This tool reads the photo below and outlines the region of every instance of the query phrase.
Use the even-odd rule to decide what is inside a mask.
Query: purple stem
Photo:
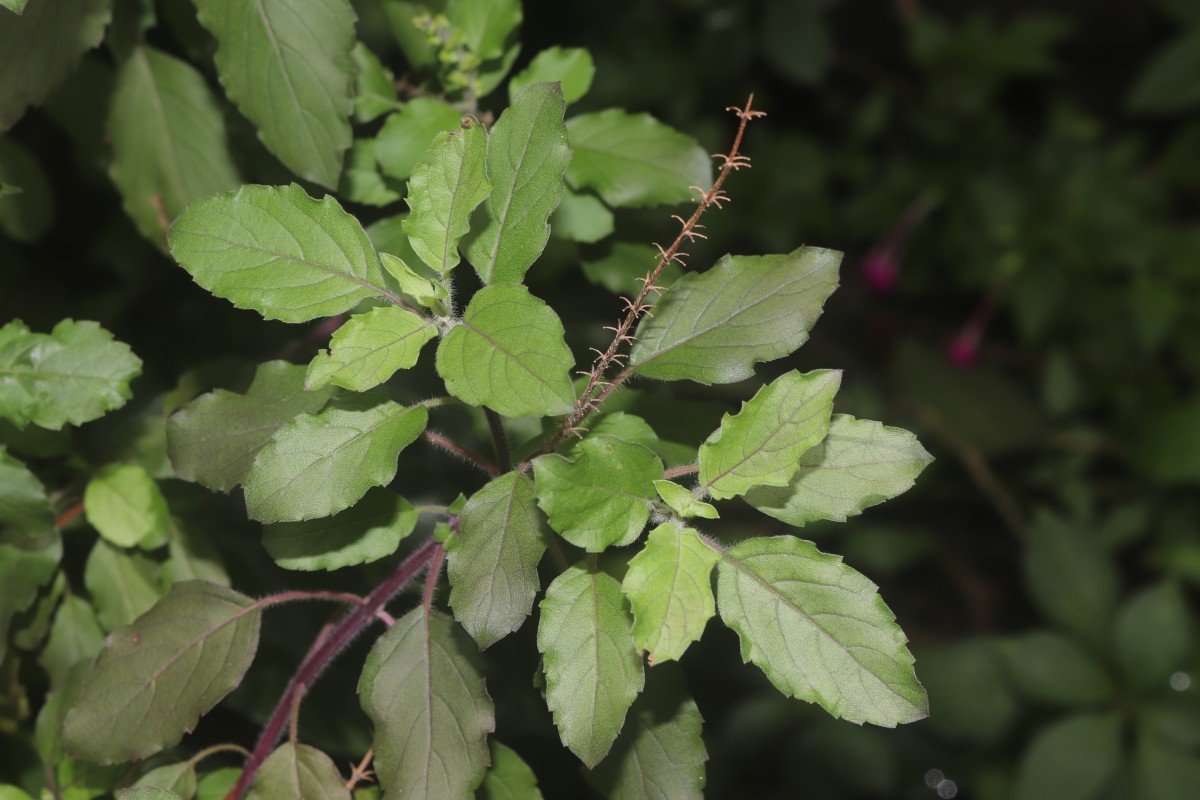
[[[397,593],[424,568],[440,545],[430,538],[403,561],[392,575],[374,589],[364,602],[347,612],[329,631],[327,635],[317,640],[301,662],[268,720],[236,784],[226,797],[226,800],[241,800],[257,772],[272,750],[287,726],[296,697],[306,691],[321,675],[340,651],[362,632],[376,617],[377,612]]]

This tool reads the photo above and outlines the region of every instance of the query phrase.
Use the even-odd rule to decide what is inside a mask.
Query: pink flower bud
[[[889,294],[894,290],[898,280],[899,264],[891,247],[877,247],[872,249],[862,261],[861,268],[863,277],[869,291],[876,294]]]

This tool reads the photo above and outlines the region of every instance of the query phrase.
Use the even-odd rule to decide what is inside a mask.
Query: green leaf
[[[125,344],[115,341],[110,333],[94,322],[64,319],[48,334],[33,333],[17,319],[0,328],[0,414],[20,427],[30,422],[43,427],[58,430],[66,424],[79,425],[93,420],[124,405],[131,395],[129,382],[141,372],[142,363]]]
[[[158,564],[138,552],[128,553],[100,539],[92,548],[85,566],[84,583],[94,602],[99,620],[105,629],[109,631],[130,624],[153,606],[160,598],[160,576]]]
[[[362,707],[375,725],[375,768],[384,791],[390,796],[453,800],[467,796],[481,783],[488,764],[487,736],[495,727],[493,705],[484,685],[481,657],[473,642],[448,616],[417,607],[402,618],[376,642],[365,661],[358,689]]]
[[[1117,614],[1115,632],[1116,655],[1122,670],[1134,687],[1143,690],[1148,689],[1163,681],[1174,671],[1184,668],[1190,647],[1190,620],[1186,602],[1178,584],[1167,581],[1142,591],[1126,603]]]
[[[29,0],[22,16],[0,14],[0,130],[10,129],[23,114],[27,107],[40,105],[75,67],[84,53],[100,43],[111,16],[113,0]]]
[[[522,4],[517,0],[447,0],[445,13],[449,22],[464,34],[469,49],[485,61],[501,57],[505,53],[509,39],[517,29],[523,18]]]
[[[71,756],[99,763],[114,763],[143,758],[177,743],[203,715],[240,683],[257,649],[261,611],[252,599],[225,587],[200,581],[177,583],[168,595],[131,625],[113,631],[65,720],[64,743]]]
[[[373,139],[360,139],[355,140],[345,157],[344,167],[339,182],[337,195],[350,202],[381,207],[387,206],[398,201],[402,196],[399,185],[382,175],[375,154],[375,144]]]
[[[10,138],[0,138],[0,232],[16,241],[33,242],[41,238],[48,230],[53,220],[54,210],[54,199],[50,183],[41,165],[23,145]]]
[[[716,519],[720,517],[716,508],[710,504],[699,500],[689,490],[670,480],[655,480],[654,486],[659,496],[675,514],[685,519],[695,517],[710,519]]]
[[[0,594],[0,662],[4,657],[7,647],[7,631],[13,616],[31,607],[37,599],[39,589],[53,577],[62,556],[62,544],[57,530],[52,527],[28,532],[12,528],[0,527],[0,584],[5,588]]]
[[[391,401],[382,401],[365,396],[352,396],[315,414],[302,414],[276,432],[269,443],[260,450],[246,478],[245,493],[249,517],[261,522],[291,522],[330,516],[354,505],[371,487],[387,485],[395,476],[400,451],[419,437],[427,425],[428,415],[424,406],[408,408]]]
[[[161,245],[169,223],[191,203],[206,196],[236,188],[241,181],[228,149],[224,117],[202,75],[187,63],[150,47],[138,46],[118,70],[107,126],[113,149],[111,176],[122,196],[125,209],[145,237]]]
[[[29,0],[0,0],[0,6],[18,15],[22,13]]]
[[[200,776],[198,781],[195,800],[223,800],[233,788],[242,772],[241,767],[224,767]]]
[[[1092,644],[1102,646],[1108,643],[1110,624],[1117,603],[1118,579],[1115,568],[1100,541],[1048,514],[1039,514],[1032,527],[1031,543],[1026,547],[1025,572],[1031,596],[1048,618],[1084,636]]]
[[[571,158],[564,121],[565,101],[558,83],[538,83],[524,89],[494,125],[488,139],[487,174],[492,190],[477,214],[478,219],[464,244],[467,257],[485,284],[521,283],[527,270],[542,252],[549,237],[549,217],[559,204],[563,191],[563,177]]]
[[[355,112],[355,121],[361,123],[371,121],[384,114],[402,108],[391,73],[384,67],[380,60],[366,45],[359,42],[354,45],[351,53],[356,69],[355,94],[354,106]]]
[[[590,89],[595,72],[595,68],[591,54],[584,48],[565,48],[554,46],[539,52],[524,70],[512,76],[508,83],[509,98],[514,100],[521,90],[532,84],[542,82],[560,82],[566,104],[582,99]]]
[[[194,400],[170,418],[167,424],[167,444],[169,457],[177,476],[215,490],[226,492],[243,482],[259,450],[268,443],[277,430],[300,414],[319,412],[337,390],[329,385],[308,393],[304,388],[306,368],[281,361],[272,361],[258,365],[253,381],[244,395],[218,389]]]
[[[718,555],[703,543],[695,530],[667,522],[651,531],[643,549],[631,559],[621,588],[630,602],[634,618],[633,637],[638,648],[649,653],[650,666],[680,658],[690,643],[699,639],[708,621],[716,611],[710,577],[713,567],[719,559]]]
[[[574,189],[594,189],[609,206],[619,207],[680,203],[695,197],[695,187],[706,189],[712,182],[711,158],[695,140],[671,128],[645,113],[632,114],[620,108],[575,116],[567,124],[574,156],[566,178]]]
[[[746,501],[762,512],[794,526],[801,526],[816,520],[844,521],[870,507],[907,491],[921,472],[933,459],[910,432],[869,420],[860,420],[848,415],[833,415],[828,434],[822,441],[800,456],[797,470],[785,487],[756,487],[745,494]]]
[[[752,377],[754,363],[773,360],[791,353],[808,340],[808,333],[836,285],[841,253],[805,246],[787,255],[723,257],[713,268],[703,274],[687,274],[673,285],[651,315],[640,322],[629,360],[634,372],[647,377],[666,380],[690,379],[702,383],[730,383]]]
[[[614,215],[595,195],[581,194],[566,190],[560,204],[553,214],[550,221],[552,232],[559,238],[584,243],[596,243],[614,231]]]
[[[1128,108],[1135,113],[1150,114],[1172,114],[1191,108],[1200,102],[1200,33],[1194,32],[1178,37],[1154,53],[1137,78],[1127,100]]]
[[[1003,650],[1012,681],[1020,692],[1032,700],[1055,705],[1076,706],[1099,706],[1111,700],[1116,690],[1103,662],[1090,654],[1069,637],[1051,631],[1029,631],[1004,644]]]
[[[1169,484],[1200,485],[1200,401],[1191,400],[1171,407],[1151,415],[1146,419],[1133,448],[1133,460],[1142,472],[1157,482]]]
[[[133,787],[118,791],[116,795],[117,800],[182,800],[181,796],[174,792],[156,787]]]
[[[419,272],[408,265],[403,259],[386,252],[380,252],[380,260],[385,270],[394,278],[399,289],[405,294],[413,298],[419,304],[434,311],[436,315],[446,317],[452,316],[447,304],[449,293],[446,285],[427,274],[426,269]],[[415,258],[413,263],[420,264]]]
[[[567,569],[550,584],[541,603],[537,639],[538,649],[543,655],[547,703],[564,744],[592,769],[607,755],[623,725],[628,709],[644,686],[643,663],[632,638],[632,620],[619,584],[614,578],[581,562]]]
[[[88,521],[108,542],[123,547],[131,547],[140,543],[156,546],[165,544],[169,524],[169,511],[161,490],[144,468],[133,464],[109,464],[99,470],[88,483],[84,493],[84,509]]]
[[[577,445],[570,460],[559,455],[545,455],[534,460],[534,470],[539,504],[548,516],[551,527],[572,543],[591,552],[600,552],[610,546],[624,546],[637,539],[649,519],[649,501],[655,497],[654,481],[663,475],[662,463],[654,453],[644,447],[607,436],[590,436]]]
[[[537,567],[546,548],[544,525],[535,503],[533,480],[516,472],[510,472],[493,480],[471,496],[459,514],[458,535],[448,554],[448,574],[451,587],[449,602],[456,618],[482,648],[486,648],[520,627],[528,616],[540,585]]]
[[[965,741],[977,745],[995,745],[1011,728],[1022,708],[1014,694],[1009,678],[1002,666],[1001,647],[992,639],[975,638],[922,647],[915,653],[921,669],[921,679],[928,692],[930,704],[928,727],[947,742]]]
[[[384,173],[393,178],[402,180],[410,177],[417,165],[424,161],[437,135],[442,132],[460,129],[462,117],[457,109],[440,101],[429,98],[418,97],[406,102],[401,110],[388,116],[375,138],[375,155]]]
[[[437,370],[451,394],[469,404],[479,406],[485,405],[507,417],[559,415],[569,413],[574,406],[575,396],[569,372],[575,361],[565,343],[562,323],[552,309],[521,286],[490,286],[478,291],[468,305],[460,325],[455,326],[440,342],[437,353]]]
[[[100,651],[104,634],[94,610],[88,602],[79,596],[68,594],[63,599],[55,615],[46,644],[38,658],[38,662],[46,671],[52,688],[56,689],[62,686],[71,670],[76,664],[94,658]]]
[[[491,765],[487,772],[476,796],[478,800],[543,800],[543,796],[538,787],[536,776],[519,754],[493,738],[490,742]]]
[[[190,761],[184,761],[158,767],[145,774],[135,783],[134,788],[155,788],[173,792],[186,800],[190,800],[195,795],[197,780],[194,763]]]
[[[227,586],[231,584],[222,561],[220,553],[206,535],[191,524],[185,524],[177,518],[169,517],[168,559],[162,566],[162,582],[167,587],[184,580],[205,580]]]
[[[388,380],[396,371],[414,366],[424,345],[437,335],[436,327],[428,320],[407,309],[396,306],[384,306],[353,316],[333,334],[330,350],[320,350],[308,367],[305,388],[311,390],[330,383],[354,391],[366,391]]]
[[[1200,759],[1192,753],[1186,753],[1167,746],[1149,736],[1139,736],[1136,764],[1138,789],[1136,797],[1148,800],[1189,800],[1195,792],[1195,788],[1200,782]]]
[[[297,175],[333,190],[337,186],[344,153],[352,139],[349,117],[353,107],[355,68],[350,54],[356,40],[354,30],[355,14],[348,0],[312,0],[299,6],[287,0],[195,0],[200,22],[217,39],[216,66],[227,95],[255,126],[264,145]]]
[[[748,539],[723,552],[718,567],[718,604],[722,620],[740,636],[743,660],[757,664],[777,688],[786,695],[819,704],[835,717],[889,727],[923,718],[928,714],[927,698],[913,671],[913,659],[906,646],[906,638],[872,582],[834,556],[819,552],[812,543],[787,536]]]
[[[397,303],[401,300],[387,289],[377,254],[361,225],[330,196],[318,201],[310,197],[298,185],[276,187],[251,185],[192,204],[172,225],[169,237],[170,252],[203,288],[239,307],[257,311],[267,318],[293,323],[343,313],[369,297],[382,297]]]
[[[719,428],[701,446],[699,452],[699,477],[702,488],[718,500],[741,495],[758,486],[786,486],[799,465],[801,456],[825,437],[829,429],[833,400],[841,381],[841,371],[819,370],[804,374],[794,371],[786,373],[759,390],[736,416],[725,415]]]
[[[335,763],[323,752],[308,745],[287,741],[272,752],[262,764],[246,796],[250,800],[350,800],[351,794]]]
[[[355,505],[329,518],[299,522],[290,522],[268,525],[264,528],[263,543],[271,557],[282,568],[295,570],[332,570],[375,561],[394,553],[403,539],[415,528],[418,514],[405,499],[385,489],[376,488],[371,490]]]
[[[590,436],[610,436],[631,444],[637,444],[652,450],[660,443],[653,428],[643,418],[621,411],[617,412],[597,414],[584,421]]]
[[[596,768],[584,774],[586,781],[608,800],[702,800],[704,794],[706,750],[701,734],[703,720],[695,703],[686,693],[682,672],[676,667],[661,666],[649,672],[646,689],[632,706],[627,724],[610,753]]]
[[[489,195],[491,187],[486,174],[487,133],[483,126],[470,117],[462,117],[462,127],[455,131],[439,133],[433,141],[430,161],[416,166],[409,181],[407,201],[412,210],[404,225],[411,246],[423,261],[440,275],[443,281],[460,260],[458,249],[459,240],[469,231],[471,213]]]
[[[1018,770],[1012,796],[1027,800],[1089,800],[1098,796],[1109,781],[1121,759],[1120,744],[1121,719],[1115,712],[1073,716],[1041,729],[1024,756]]]
[[[831,0],[773,0],[767,3],[761,18],[760,49],[773,68],[790,81],[811,85],[818,83],[832,63],[834,54],[834,38],[828,19]]]
[[[78,695],[83,682],[93,663],[91,658],[77,663],[67,671],[59,684],[52,686],[41,709],[38,713],[32,742],[45,763],[55,764],[67,761],[62,747],[62,722],[70,706]]]
[[[582,267],[586,277],[591,283],[599,285],[618,295],[636,296],[642,285],[638,279],[647,276],[656,265],[660,257],[654,246],[625,242],[612,242],[606,254],[592,260],[582,260]],[[658,280],[659,285],[672,285],[682,274],[681,267],[670,261],[664,268]]]
[[[54,527],[55,521],[54,513],[41,482],[22,462],[8,455],[4,447],[0,445],[0,527],[10,526],[21,531],[37,531]]]

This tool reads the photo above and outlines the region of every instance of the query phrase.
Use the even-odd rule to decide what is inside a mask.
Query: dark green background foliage
[[[662,463],[675,466],[763,383],[797,370],[843,369],[834,425],[874,419],[910,429],[937,460],[905,496],[839,523],[808,523],[801,533],[875,581],[907,636],[929,698],[930,718],[894,729],[855,726],[781,694],[740,656],[738,636],[713,623],[679,661],[693,701],[680,694],[673,664],[646,670],[647,701],[625,723],[650,728],[664,716],[683,721],[663,736],[694,736],[702,715],[710,798],[980,798],[984,800],[1151,800],[1193,797],[1200,780],[1200,677],[1195,586],[1200,579],[1200,14],[1192,0],[1077,3],[805,0],[567,3],[530,0],[513,41],[485,42],[494,73],[520,42],[515,71],[550,46],[587,48],[596,63],[590,91],[564,81],[570,115],[616,108],[649,113],[716,153],[727,147],[732,118],[721,110],[751,93],[769,116],[750,127],[746,148],[756,167],[730,178],[731,202],[705,216],[707,239],[689,244],[689,267],[706,271],[724,254],[789,253],[802,243],[845,251],[840,286],[800,353],[756,367],[759,380],[717,385],[642,382],[610,403],[652,423]],[[66,576],[10,621],[0,674],[0,780],[37,793],[46,782],[40,753],[62,763],[53,780],[85,799],[130,782],[122,769],[66,762],[37,717],[62,719],[61,694],[77,690],[86,668],[57,673],[53,665],[94,656],[104,631],[129,623],[157,600],[162,584],[194,576],[227,583],[252,598],[287,589],[370,591],[390,567],[287,549],[289,520],[261,528],[233,497],[175,478],[165,449],[167,417],[204,392],[223,389],[171,421],[200,431],[219,402],[241,403],[264,431],[325,404],[333,385],[309,393],[309,407],[259,403],[304,380],[273,360],[304,364],[329,344],[329,328],[264,320],[200,289],[165,251],[164,225],[195,198],[248,183],[282,185],[301,177],[313,197],[330,187],[365,225],[389,218],[415,167],[379,115],[397,108],[386,92],[354,108],[354,129],[325,131],[312,152],[376,137],[401,155],[355,144],[342,168],[271,143],[271,124],[237,113],[250,88],[218,85],[213,42],[189,3],[118,0],[107,34],[95,19],[101,0],[61,0],[83,19],[73,41],[98,44],[57,88],[32,86],[37,104],[19,119],[9,103],[0,112],[0,326],[18,318],[36,333],[85,337],[128,380],[137,364],[99,333],[60,320],[96,320],[143,362],[129,398],[116,393],[93,408],[53,408],[24,430],[0,421],[0,501],[13,456],[37,472],[59,514],[88,493],[89,514],[66,525],[61,547]],[[618,195],[576,155],[566,181],[578,193],[525,282],[562,317],[573,354],[601,347],[636,274],[620,267],[676,233],[664,203],[681,197]],[[563,746],[542,700],[535,625],[527,624],[486,651],[488,691],[495,700],[497,772],[519,752],[550,799],[611,790],[623,777],[604,765],[587,773]],[[305,649],[332,612],[303,603],[272,610],[262,625],[258,656],[243,682],[162,765],[221,741],[250,744]],[[159,143],[140,136],[147,94],[115,72],[156,61],[187,108],[176,140],[205,154],[204,137],[229,137],[221,156],[186,159],[185,190],[140,203],[139,185],[160,185],[136,167]],[[301,738],[344,766],[370,748],[371,722],[351,697],[374,638],[367,636],[336,662],[305,702]],[[464,89],[457,67],[407,63],[388,16],[405,2],[356,0],[357,35],[395,75]],[[460,487],[469,496],[485,484],[479,473],[417,441],[401,457],[395,484],[428,487],[412,503],[449,503],[431,487]],[[734,538],[796,533],[774,490],[757,488],[744,504],[721,505],[723,531]],[[381,553],[413,528],[412,508],[370,493],[358,509],[395,521],[369,530]],[[2,593],[32,591],[54,570],[56,542],[36,542],[22,575],[0,574]],[[234,452],[205,453],[214,472],[177,476],[226,491],[251,467]],[[21,0],[0,0],[0,85],[21,71],[32,44],[4,38],[4,15]],[[487,452],[483,417],[446,414],[437,429]],[[143,514],[105,531],[104,494],[139,494]],[[429,353],[403,379],[409,401],[442,391]],[[479,75],[481,116],[506,108],[509,88],[484,68]],[[120,533],[141,524],[161,550],[122,556]],[[199,797],[221,797],[229,772],[202,779]],[[292,755],[318,773],[330,766],[304,744]],[[224,753],[204,762],[204,771],[240,763]],[[383,644],[405,647],[403,618]],[[104,598],[117,571],[123,592]],[[464,250],[487,251],[481,235]],[[370,232],[388,243],[387,224]]]

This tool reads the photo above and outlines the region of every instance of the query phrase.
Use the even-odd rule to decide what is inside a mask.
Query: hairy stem
[[[241,800],[256,774],[281,736],[291,716],[293,704],[325,671],[336,656],[342,650],[365,629],[392,598],[427,565],[440,545],[430,538],[407,557],[387,579],[373,590],[363,603],[350,610],[316,641],[300,663],[269,718],[233,789],[226,795],[226,800]]]
[[[422,437],[431,443],[459,457],[465,461],[480,469],[492,477],[496,477],[502,474],[501,470],[494,464],[485,458],[463,447],[441,435],[430,431],[424,431]]]
[[[679,477],[698,473],[699,469],[699,464],[689,464],[665,470],[663,474],[664,479],[670,480]]]
[[[510,450],[507,435],[504,430],[500,416],[490,408],[484,407],[485,415],[492,435],[497,461],[502,472],[509,472],[512,468]]]
[[[605,381],[604,377],[613,363],[619,364],[628,357],[619,353],[622,346],[633,342],[632,328],[656,304],[650,300],[650,293],[660,298],[667,288],[656,283],[665,267],[673,261],[683,265],[683,245],[698,238],[706,238],[699,230],[701,217],[712,206],[720,207],[730,198],[721,191],[725,181],[732,172],[750,165],[749,158],[739,153],[747,124],[752,120],[766,114],[752,109],[753,95],[749,96],[744,108],[730,107],[737,115],[740,122],[728,153],[713,155],[723,163],[711,189],[701,192],[696,208],[687,220],[677,217],[682,229],[668,248],[657,246],[661,256],[653,268],[641,281],[643,285],[635,300],[625,299],[627,309],[624,318],[612,329],[614,336],[606,351],[598,352],[588,376],[588,381],[572,412],[541,451],[551,453],[567,434],[578,430],[580,423],[603,402],[605,398],[630,376],[632,369],[626,368],[611,381]]]

